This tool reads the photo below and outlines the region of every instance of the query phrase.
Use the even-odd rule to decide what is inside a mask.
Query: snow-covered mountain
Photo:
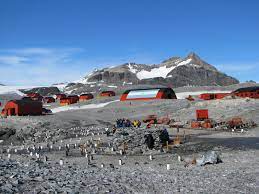
[[[132,63],[128,63],[113,67],[108,68],[104,68],[100,70],[95,70],[91,73],[82,79],[76,82],[78,84],[84,84],[90,85],[93,87],[97,85],[107,84],[109,85],[120,86],[130,84],[134,85],[139,84],[150,84],[171,85],[175,87],[190,85],[202,86],[207,85],[218,85],[222,86],[234,84],[239,83],[238,80],[223,73],[218,71],[215,67],[202,60],[199,56],[194,53],[190,53],[187,57],[183,58],[177,57],[173,57],[168,59],[164,61],[160,64],[156,64],[152,65]]]

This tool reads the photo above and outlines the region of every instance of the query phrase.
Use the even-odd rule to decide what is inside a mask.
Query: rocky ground
[[[46,162],[39,162],[24,156],[15,157],[15,159],[9,161],[5,159],[1,160],[1,192],[6,193],[22,192],[27,193],[125,193],[254,193],[258,192],[258,178],[259,173],[257,169],[259,162],[254,156],[258,155],[258,151],[236,151],[229,153],[223,153],[222,156],[223,163],[215,165],[210,165],[202,167],[192,166],[188,167],[184,167],[183,162],[178,162],[176,158],[175,154],[155,155],[153,161],[149,161],[148,157],[139,156],[122,158],[123,165],[119,166],[118,160],[122,157],[106,156],[96,156],[91,164],[87,164],[86,158],[82,157],[69,157],[64,159],[64,165],[60,166],[55,154],[49,154],[50,161]],[[166,163],[171,164],[171,170],[166,169]],[[102,168],[101,161],[106,161]]]
[[[190,129],[186,123],[190,120],[195,118],[195,110],[199,108],[208,108],[210,117],[218,121],[226,120],[235,116],[240,116],[247,120],[252,120],[259,124],[259,105],[258,100],[248,99],[225,99],[224,100],[202,101],[172,100],[137,102],[122,102],[116,101],[102,108],[73,110],[59,112],[52,115],[32,117],[12,117],[0,119],[1,139],[0,148],[1,152],[0,167],[0,193],[258,193],[259,173],[258,169],[259,161],[259,128],[245,129],[243,133],[227,131],[223,129]],[[156,148],[149,151],[144,144],[144,134],[151,133],[157,138],[157,131],[166,126],[159,126],[148,129],[144,125],[140,128],[119,129],[112,135],[108,136],[104,133],[111,128],[117,118],[143,119],[147,114],[157,114],[161,116],[167,115],[171,118],[186,125],[179,134],[183,143],[178,146],[169,145],[161,150],[156,139]],[[222,163],[202,166],[186,164],[195,159],[200,158],[202,154],[213,149],[221,154]],[[167,126],[171,139],[175,139],[178,130]],[[107,100],[97,100],[80,104],[81,106],[91,103],[106,102]],[[122,155],[123,143],[127,144],[126,154]],[[87,155],[81,152],[80,145],[84,145],[83,152],[86,151]],[[56,108],[58,104],[53,104],[49,108]],[[69,144],[69,151],[64,147]],[[149,160],[151,154],[154,160]],[[59,165],[61,160],[64,165]],[[170,169],[166,170],[169,163]]]

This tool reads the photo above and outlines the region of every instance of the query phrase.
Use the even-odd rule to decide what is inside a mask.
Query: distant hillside
[[[31,93],[38,93],[42,95],[43,96],[45,96],[52,95],[60,93],[60,90],[56,87],[39,87],[30,89],[19,90],[22,92],[26,94]]]

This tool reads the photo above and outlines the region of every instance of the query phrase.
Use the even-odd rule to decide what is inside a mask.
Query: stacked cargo
[[[213,120],[209,118],[208,109],[198,109],[200,110],[196,110],[196,120],[193,120],[191,123],[191,128],[213,128],[214,124]]]

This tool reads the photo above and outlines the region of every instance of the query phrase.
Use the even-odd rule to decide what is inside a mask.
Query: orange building
[[[60,105],[65,106],[63,105],[68,105],[76,103],[79,101],[79,97],[76,95],[72,95],[70,96],[69,96],[65,98],[61,98],[60,101]]]
[[[84,101],[89,100],[94,98],[94,96],[90,93],[86,94],[81,94],[79,98],[79,101]]]
[[[108,97],[115,96],[115,92],[113,91],[104,91],[100,93],[100,96],[103,97]]]

